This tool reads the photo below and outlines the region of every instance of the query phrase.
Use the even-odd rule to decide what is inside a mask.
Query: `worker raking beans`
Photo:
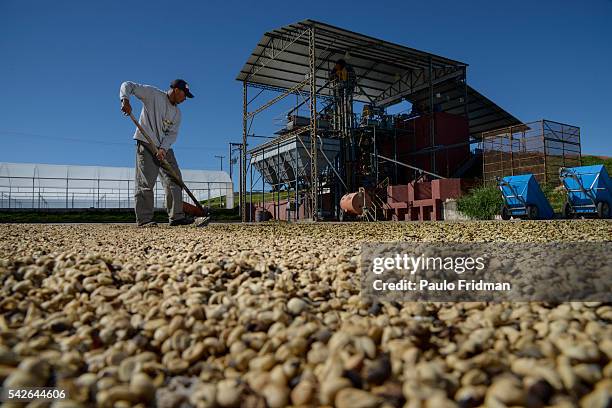
[[[134,136],[136,142],[135,187],[135,205],[136,221],[139,226],[156,226],[153,220],[154,210],[154,201],[153,190],[160,172],[165,191],[165,203],[171,226],[192,224],[195,220],[190,216],[186,215],[183,210],[182,189],[161,164],[165,159],[177,175],[182,176],[171,145],[176,142],[181,121],[181,113],[178,106],[188,98],[194,98],[187,83],[182,79],[175,79],[170,85],[170,89],[165,92],[153,86],[143,85],[128,81],[122,83],[120,89],[121,111],[126,115],[131,115],[132,109],[129,96],[133,95],[142,101],[143,105],[139,120],[139,124],[156,145],[157,154],[153,154],[154,149],[150,146],[140,129],[136,129]]]

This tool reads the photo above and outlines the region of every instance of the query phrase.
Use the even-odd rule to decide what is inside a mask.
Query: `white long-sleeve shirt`
[[[158,148],[162,148],[167,150],[171,148],[172,144],[176,141],[181,120],[181,113],[177,106],[172,104],[169,100],[166,92],[152,86],[139,84],[128,81],[121,83],[120,92],[120,100],[128,99],[132,94],[142,101],[143,105],[139,120],[139,123],[156,144]],[[135,129],[134,139],[147,142],[146,138],[142,135],[139,129]]]

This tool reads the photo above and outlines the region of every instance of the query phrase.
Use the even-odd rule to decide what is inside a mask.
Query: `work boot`
[[[210,222],[211,218],[208,216],[204,216],[206,217],[197,217],[194,219],[194,223],[196,227],[202,227],[207,226]]]
[[[194,223],[194,218],[190,216],[184,216],[186,217],[176,220],[171,220],[169,223],[170,227],[171,226],[190,225]]]

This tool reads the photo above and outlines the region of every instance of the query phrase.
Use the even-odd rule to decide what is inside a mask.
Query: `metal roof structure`
[[[481,139],[482,133],[503,127],[519,125],[523,123],[492,101],[470,86],[466,85],[466,91],[452,83],[440,85],[440,88],[436,88],[435,92],[441,94],[441,100],[436,99],[436,103],[440,104],[440,110],[451,114],[462,115],[465,109],[464,107],[463,98],[467,98],[467,115],[469,119],[469,131],[470,135],[477,139]],[[412,103],[426,103],[429,97],[426,90],[413,95],[410,99]]]
[[[358,81],[354,97],[355,100],[384,107],[406,100],[415,103],[429,101],[431,84],[436,95],[434,102],[442,111],[458,114],[468,113],[471,135],[477,137],[483,132],[506,126],[520,124],[519,120],[467,84],[466,79],[467,64],[430,53],[385,41],[309,19],[266,32],[262,37],[242,68],[236,79],[245,82],[250,86],[287,92],[308,94],[308,89],[299,90],[309,81],[309,30],[316,30],[314,49],[316,61],[315,69],[317,96],[321,97],[332,96],[332,91],[327,85],[328,73],[338,59],[345,59],[354,69]]]
[[[469,132],[473,139],[479,139],[483,132],[520,123],[517,119],[467,84],[467,64],[459,61],[371,37],[324,23],[308,19],[267,32],[262,37],[242,68],[236,79],[243,83],[243,123],[240,169],[240,202],[242,222],[246,221],[246,192],[247,154],[257,154],[273,143],[278,144],[296,137],[301,141],[303,135],[309,134],[309,170],[303,168],[308,184],[308,218],[316,221],[318,208],[319,165],[317,139],[320,135],[320,112],[339,102],[338,83],[330,72],[339,60],[343,60],[350,66],[347,70],[350,81],[350,101],[344,101],[338,111],[351,116],[354,101],[370,104],[379,108],[385,108],[406,100],[417,106],[421,112],[447,112],[468,118]],[[255,116],[291,94],[298,96],[294,110],[307,103],[309,107],[308,124],[283,134],[271,141],[247,151],[249,132]],[[277,95],[257,107],[252,106],[260,92],[249,100],[249,87],[275,91]],[[435,139],[435,121],[429,121],[432,147]],[[317,99],[329,99],[324,104],[317,106]],[[346,123],[335,130],[346,129]],[[435,164],[435,154],[431,157]],[[350,110],[345,108],[350,103]]]

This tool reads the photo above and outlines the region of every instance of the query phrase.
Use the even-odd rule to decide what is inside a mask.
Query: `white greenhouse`
[[[58,165],[27,163],[14,163],[0,162],[0,209],[45,209],[134,208],[134,168],[90,166]],[[220,198],[214,201],[228,208],[233,208],[233,184],[228,174],[222,171],[192,170],[181,170],[184,182],[199,201]],[[165,195],[160,176],[155,187],[155,208],[164,209]],[[191,202],[187,194],[183,193],[185,201]]]

